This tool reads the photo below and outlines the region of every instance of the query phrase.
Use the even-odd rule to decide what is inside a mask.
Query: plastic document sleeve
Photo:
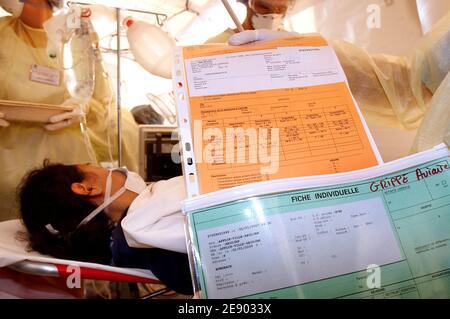
[[[189,253],[196,291],[202,298],[450,298],[450,152],[446,146],[442,145],[434,149],[376,167],[353,172],[324,176],[286,179],[243,186],[214,193],[187,200],[183,204],[187,228]]]
[[[251,45],[231,46],[223,44],[177,47],[174,54],[173,84],[175,93],[181,142],[182,161],[189,198],[200,195],[245,184],[283,178],[339,173],[376,166],[382,161],[369,130],[351,93],[343,70],[332,47],[320,36],[286,38]]]

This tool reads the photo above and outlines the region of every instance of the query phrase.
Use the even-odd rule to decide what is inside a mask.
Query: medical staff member
[[[289,0],[237,0],[247,6],[247,15],[242,25],[245,30],[254,30],[263,29],[275,31],[283,31],[282,24],[287,12],[293,5],[295,1]],[[234,34],[239,31],[236,29],[228,29],[216,36],[207,40],[206,43],[225,43]]]
[[[75,104],[64,83],[61,56],[49,56],[47,49],[47,35],[42,25],[53,16],[53,9],[61,7],[62,1],[32,0],[23,1],[15,0],[0,0],[0,5],[13,15],[0,18],[0,37],[1,41],[0,52],[0,99],[59,105],[72,105],[76,110],[49,118],[51,123],[43,124],[6,121],[4,114],[0,114],[0,221],[17,217],[18,210],[15,201],[15,190],[25,172],[31,169],[42,165],[44,159],[69,164],[92,162],[92,156],[88,155],[90,149],[98,162],[110,161],[110,152],[114,152],[118,148],[109,146],[114,145],[116,138],[114,123],[107,121],[108,115],[112,113],[115,100],[111,86],[104,74],[100,61],[96,61],[95,84],[92,96],[82,111],[86,114],[87,134],[92,145],[90,148],[80,128],[80,106]],[[138,137],[137,125],[129,113],[122,112],[122,124],[124,165],[133,170],[137,170],[138,151],[137,147]]]

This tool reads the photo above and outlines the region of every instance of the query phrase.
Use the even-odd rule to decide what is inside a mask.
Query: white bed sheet
[[[36,252],[27,250],[27,242],[19,239],[17,235],[19,231],[26,231],[20,220],[16,219],[14,220],[0,222],[0,267],[6,267],[15,263],[26,260],[38,262],[42,262],[54,264],[70,265],[113,272],[118,273],[137,276],[145,278],[158,280],[154,274],[149,270],[115,267],[101,264],[84,262],[54,258],[50,256],[43,255]]]

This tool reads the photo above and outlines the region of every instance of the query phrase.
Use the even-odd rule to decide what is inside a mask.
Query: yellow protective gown
[[[412,88],[420,106],[427,111],[419,129],[412,150],[414,152],[425,150],[437,144],[444,142],[450,147],[450,11],[445,16],[436,23],[419,43],[416,47],[411,69],[412,71]],[[423,96],[418,84],[421,80],[433,94],[431,99],[427,105],[427,99]]]
[[[16,189],[25,173],[31,169],[41,166],[45,158],[55,162],[66,164],[76,164],[90,162],[87,149],[79,124],[52,132],[45,130],[41,124],[23,123],[14,122],[5,128],[0,127],[0,221],[17,217],[18,209],[15,199]],[[60,69],[61,62],[58,58],[54,59],[49,58],[46,52],[46,35],[44,30],[31,28],[22,23],[19,19],[11,17],[2,17],[0,21],[0,99],[38,102],[59,105],[70,97],[62,79],[59,87],[31,81],[29,79],[31,64],[37,64],[53,68]],[[110,161],[108,142],[108,135],[111,142],[111,148],[112,156],[117,160],[117,141],[116,118],[114,110],[115,101],[110,84],[103,74],[101,63],[97,62],[96,69],[96,78],[94,92],[86,108],[86,118],[88,135],[92,144],[94,153],[98,162]],[[131,170],[138,171],[138,128],[131,114],[123,109],[122,116],[123,156],[124,164]]]
[[[391,56],[382,54],[370,55],[364,50],[346,42],[338,40],[330,41],[334,47],[348,79],[350,87],[369,125],[396,128],[391,134],[400,134],[406,130],[417,131],[413,145],[409,152],[416,152],[425,150],[446,141],[450,132],[450,13],[448,13],[425,34],[414,49],[411,61],[404,57]]]

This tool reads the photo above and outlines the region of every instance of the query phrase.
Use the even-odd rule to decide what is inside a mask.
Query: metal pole
[[[121,66],[120,62],[121,62],[120,54],[121,54],[120,31],[120,8],[116,8],[116,18],[117,40],[117,128],[118,132],[117,136],[118,140],[118,166],[121,167],[122,165],[122,142],[121,121],[121,73],[120,75]]]
[[[229,14],[232,19],[237,27],[237,28],[239,32],[243,32],[244,31],[243,27],[240,22],[238,18],[229,4],[227,0],[222,0],[222,2]]]

